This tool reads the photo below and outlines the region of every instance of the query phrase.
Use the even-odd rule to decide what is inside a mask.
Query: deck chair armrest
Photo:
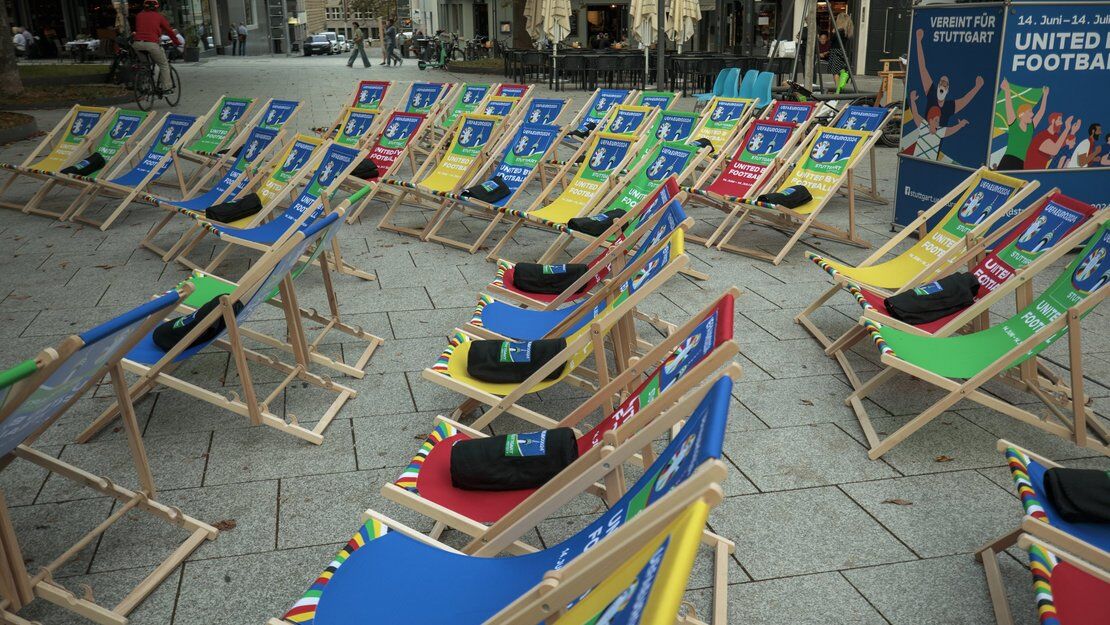
[[[426,545],[444,550],[453,553],[460,554],[461,552],[435,540],[428,536],[411,528],[372,509],[367,509],[362,515],[362,521],[365,522],[372,519],[379,522],[390,530],[397,532]]]

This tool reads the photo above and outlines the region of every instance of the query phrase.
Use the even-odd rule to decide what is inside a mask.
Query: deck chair
[[[649,91],[640,91],[634,103],[640,106],[656,107],[663,111],[669,110],[677,101],[677,94],[669,91]]]
[[[507,96],[498,96],[490,95],[482,104],[478,112],[484,115],[501,117],[506,124],[510,124],[514,123],[524,109],[519,98]]]
[[[670,212],[675,224],[685,220],[685,212],[681,212],[681,200],[685,199],[676,180],[672,177],[633,211],[614,222],[604,231],[567,262],[587,264],[590,268],[580,279],[559,294],[544,294],[521,290],[514,285],[515,263],[498,257],[495,278],[485,289],[490,294],[503,300],[509,300],[525,308],[541,310],[555,310],[568,303],[577,301],[585,297],[604,280],[616,263],[622,261],[622,257],[633,254],[643,235],[653,228],[664,214]],[[672,204],[671,200],[677,200],[677,211]]]
[[[430,220],[421,239],[435,241],[474,253],[481,248],[505,215],[497,209],[515,204],[528,189],[533,181],[539,179],[541,186],[546,186],[546,181],[542,180],[542,163],[552,156],[565,131],[555,126],[523,122],[519,124],[515,133],[505,135],[500,144],[491,153],[503,155],[488,160],[470,182],[478,185],[501,180],[508,188],[510,194],[490,204],[474,198],[465,188],[461,193],[436,194],[443,199],[440,207]],[[488,224],[472,244],[438,234],[454,213],[459,212],[489,220]]]
[[[635,91],[623,89],[603,89],[599,88],[594,91],[586,106],[581,109],[568,125],[570,129],[583,135],[587,135],[597,128],[605,118],[612,107],[629,102],[635,97]]]
[[[572,99],[566,98],[554,98],[546,97],[544,98],[534,98],[530,99],[522,118],[525,123],[529,123],[562,126],[557,122],[567,108]]]
[[[803,236],[807,234],[859,247],[869,247],[870,243],[858,237],[855,228],[855,197],[852,173],[861,158],[878,139],[879,134],[837,129],[820,126],[801,150],[792,166],[783,166],[769,182],[766,189],[780,190],[796,185],[805,186],[813,196],[810,201],[796,208],[789,208],[756,200],[743,202],[743,210],[733,227],[743,223],[757,223],[791,235],[778,253],[772,254],[756,248],[738,246],[722,240],[717,248],[779,264]],[[848,193],[848,229],[844,230],[820,220],[821,213],[840,188],[846,184]]]
[[[427,160],[417,169],[412,178],[413,182],[404,181],[394,178],[381,178],[382,183],[397,188],[397,193],[378,224],[379,229],[420,237],[425,233],[426,223],[416,227],[395,224],[393,216],[402,205],[425,209],[436,210],[441,202],[436,193],[458,193],[473,177],[489,157],[492,149],[499,145],[499,138],[504,129],[502,117],[474,114],[464,114],[459,121],[455,132],[442,138],[433,149],[433,153],[441,156]]]
[[[82,160],[89,153],[89,147],[101,137],[110,126],[115,109],[102,107],[91,107],[74,105],[69,111],[39,143],[33,151],[18,164],[0,163],[0,169],[12,172],[0,189],[0,198],[4,195],[16,180],[25,176],[47,181],[57,172]],[[38,192],[26,203],[8,201],[0,203],[0,207],[28,212],[36,208],[42,197]]]
[[[264,102],[257,113],[248,118],[240,117],[233,125],[219,124],[213,126],[209,123],[198,132],[199,136],[183,149],[178,151],[179,158],[200,165],[188,176],[188,184],[193,185],[198,177],[217,169],[220,173],[232,164],[237,156],[235,145],[230,144],[244,129],[257,127],[272,130],[281,130],[292,121],[300,109],[300,102],[295,100],[268,99]],[[208,114],[208,120],[229,110],[224,105],[226,98],[218,102]]]
[[[621,173],[629,161],[634,157],[641,140],[638,135],[620,135],[602,132],[592,134],[589,141],[579,147],[571,158],[564,161],[548,184],[528,207],[523,209],[507,207],[499,209],[514,220],[509,229],[493,247],[487,256],[489,260],[497,259],[501,249],[522,226],[532,223],[547,227],[556,227],[575,217],[585,214],[597,202],[604,198],[621,178]],[[576,165],[577,169],[568,183],[565,179]]]
[[[340,120],[341,126],[333,135],[335,142],[341,145],[359,148],[363,147],[375,134],[383,117],[380,111],[371,109],[348,107]]]
[[[765,109],[762,115],[762,119],[780,122],[790,122],[804,127],[813,119],[816,108],[816,102],[804,102],[777,100],[769,108]]]
[[[200,225],[228,245],[212,259],[204,271],[212,274],[231,250],[236,247],[265,251],[272,249],[298,229],[302,230],[310,225],[328,210],[330,202],[344,180],[359,162],[366,157],[366,151],[343,146],[333,142],[328,142],[321,146],[318,158],[304,168],[308,172],[312,172],[303,189],[284,211],[267,221],[245,228],[203,220]],[[336,272],[352,275],[364,280],[374,280],[375,276],[350,266],[343,260],[337,237],[330,236],[333,267]],[[288,196],[295,185],[289,184],[282,193],[282,197]],[[193,214],[193,218],[200,220],[201,216]],[[307,213],[307,219],[300,219]]]
[[[678,229],[687,230],[691,225],[678,201],[674,200],[645,225],[651,232],[638,232],[638,246],[630,245],[628,239],[613,247],[632,251],[623,267],[614,267],[614,271],[590,292],[561,308],[530,309],[510,300],[506,302],[487,295],[480,295],[477,307],[464,330],[468,333],[482,338],[527,341],[549,338],[565,338],[637,290],[648,286],[656,290],[662,283],[655,281],[649,285],[647,281],[653,279],[651,273],[662,268],[662,263],[650,263],[669,243],[670,236]],[[583,276],[582,280],[586,285],[603,279]],[[594,267],[599,274],[606,265]],[[644,270],[649,264],[653,268]]]
[[[305,135],[296,135],[281,151],[273,154],[265,166],[251,175],[247,184],[234,195],[226,194],[224,200],[241,198],[248,193],[257,193],[263,206],[259,213],[227,224],[228,227],[244,229],[260,224],[263,220],[277,211],[280,203],[293,192],[292,184],[299,183],[308,172],[304,167],[319,158],[318,148],[324,143],[321,139]],[[202,206],[198,203],[191,207],[164,204],[160,198],[150,195],[142,196],[140,200],[167,209],[167,215],[152,228],[140,242],[142,246],[161,256],[166,263],[174,260],[192,269],[200,269],[200,265],[190,260],[189,255],[210,232],[202,226],[203,212],[208,206]],[[175,218],[188,224],[186,231],[179,235],[176,242],[164,249],[155,242],[157,235]],[[256,127],[259,132],[265,133],[274,132]]]
[[[461,115],[476,112],[495,85],[488,83],[462,83],[457,91],[449,109],[445,114],[435,125],[436,138],[441,137],[443,133],[450,132]]]
[[[0,373],[0,467],[4,467],[18,457],[52,474],[51,480],[68,479],[114,501],[113,512],[57,557],[48,563],[26,559],[12,520],[9,507],[0,493],[0,573],[0,620],[10,623],[30,623],[16,613],[39,598],[101,624],[124,624],[131,613],[205,541],[217,538],[217,529],[159,501],[140,427],[128,397],[120,358],[188,293],[188,288],[169,292],[81,334],[70,336],[32,359]],[[135,516],[127,516],[131,510],[140,511],[184,530],[188,536],[115,606],[103,606],[95,602],[88,586],[82,595],[75,594],[53,578],[60,569],[125,517],[134,522]],[[139,485],[135,491],[30,446],[107,374],[123,412],[123,425]],[[39,571],[33,574],[28,570],[29,562],[35,562]]]
[[[876,459],[940,414],[964,398],[1101,453],[1110,453],[1110,435],[1087,405],[1083,389],[1082,334],[1079,321],[1110,293],[1106,286],[1110,278],[1110,228],[1105,220],[1085,247],[1050,286],[1033,299],[1031,282],[1017,293],[1018,313],[1004,322],[967,334],[940,337],[910,333],[864,320],[881,354],[881,362],[888,367],[849,395],[849,402],[861,401],[895,372],[902,372],[948,392],[945,396],[881,441],[865,414],[859,419],[870,444],[869,457]],[[981,386],[996,377],[1030,393],[1047,408],[1052,418],[1044,417],[983,392]],[[1069,381],[1045,379],[1036,357],[1051,343],[1065,337],[1069,343]]]
[[[1018,543],[1029,552],[1038,612],[1043,623],[1082,623],[1095,616],[1110,614],[1110,525],[1066,521],[1045,494],[1044,481],[1046,471],[1061,465],[1005,440],[999,440],[997,447],[1005,456],[1025,513],[1022,523],[1017,528],[976,552],[976,559],[982,562],[998,625],[1012,625],[1013,619],[997,558],[998,554]]]
[[[660,141],[687,141],[692,135],[700,120],[699,116],[695,113],[679,111],[662,110],[654,119],[651,135]]]
[[[172,198],[151,194],[143,194],[136,200],[175,211],[180,208],[200,215],[209,207],[239,196],[251,183],[253,177],[268,157],[278,146],[282,132],[256,127],[248,133],[242,135],[232,143],[239,153],[232,165],[213,185],[205,189],[210,176],[219,172],[216,168],[211,169],[209,174],[201,178],[190,192],[179,198]],[[139,244],[162,257],[167,252],[156,245],[155,238],[170,221],[175,212],[170,212],[143,237]]]
[[[170,350],[164,350],[155,344],[151,334],[147,334],[128,352],[122,362],[123,369],[140,378],[125,391],[133,402],[160,385],[248,418],[251,424],[268,426],[314,444],[322,444],[324,431],[348,400],[357,396],[355,390],[310,372],[311,359],[291,283],[290,273],[313,245],[325,245],[343,223],[343,205],[301,228],[308,214],[303,214],[293,233],[251,267],[230,294],[225,294],[221,284],[216,289],[207,284],[203,273],[189,279],[198,289],[179,311],[192,318],[213,292],[219,297],[219,304]],[[250,350],[244,345],[241,325],[249,321],[258,307],[272,298],[279,291],[285,311],[289,341],[295,348],[295,365]],[[228,397],[177,377],[173,373],[178,366],[211,345],[229,351],[242,387],[242,398],[235,391]],[[313,386],[336,394],[321,415],[296,415],[287,412],[285,418],[272,412],[269,405],[285,394],[294,382]],[[259,363],[285,376],[277,387],[264,398],[257,396],[248,362]],[[78,436],[80,442],[85,442],[113,421],[120,413],[120,403],[110,407]],[[218,329],[211,339],[200,335],[210,328]]]
[[[224,95],[214,104],[205,117],[205,122],[194,139],[182,148],[180,155],[187,159],[205,163],[209,162],[209,158],[228,145],[245,127],[249,119],[249,114],[255,103],[254,98],[235,98]]]
[[[468,397],[450,416],[456,420],[471,409],[484,405],[489,408],[471,425],[476,429],[483,429],[502,414],[509,414],[543,427],[551,427],[556,420],[520,405],[518,401],[526,394],[538,392],[565,380],[569,383],[593,387],[574,371],[592,356],[597,379],[603,384],[608,380],[608,363],[603,340],[608,336],[616,347],[618,355],[631,356],[632,343],[617,336],[625,329],[622,323],[632,319],[635,307],[658,285],[664,283],[688,263],[682,244],[682,231],[677,229],[656,254],[639,259],[643,269],[628,285],[629,290],[616,293],[602,313],[567,337],[567,347],[526,380],[518,384],[484,382],[470,376],[466,370],[472,338],[464,333],[456,333],[451,337],[450,344],[432,366],[423,371],[423,378]],[[620,371],[627,365],[627,358],[618,357],[616,364]],[[559,375],[551,379],[545,379],[557,370]],[[652,288],[639,288],[648,283]]]
[[[706,168],[692,186],[686,189],[690,194],[690,203],[698,205],[704,205],[726,213],[712,233],[705,237],[690,235],[689,239],[710,247],[719,239],[727,242],[732,238],[738,225],[729,229],[743,209],[740,202],[754,200],[762,193],[767,182],[782,165],[790,159],[795,147],[803,133],[796,123],[756,119],[750,125],[733,153],[724,152],[719,155],[715,163]]]
[[[685,553],[682,579],[693,564],[691,553],[703,537],[708,510],[719,496],[725,472],[720,453],[727,417],[731,379],[722,379],[672,408],[688,418],[684,427],[645,473],[614,506],[575,535],[550,549],[513,557],[494,557],[505,548],[500,540],[456,551],[371,510],[365,514],[366,522],[282,620],[269,624],[334,625],[358,622],[415,622],[467,624],[530,625],[539,621],[569,625],[585,625],[604,615],[608,622],[624,622],[628,608],[637,613],[634,622],[658,625],[675,623],[685,579],[667,584],[669,601],[663,606],[647,584],[642,602],[622,597],[640,573],[651,579],[650,561],[657,559],[656,580],[666,575],[669,550]],[[393,584],[400,566],[422,570],[422,583],[457,595],[457,600],[430,602],[399,601]],[[502,535],[523,534],[550,514],[550,510],[537,510],[516,520]],[[677,538],[677,529],[664,530],[677,522],[686,529],[685,540]],[[555,509],[570,498],[565,495],[552,497]],[[716,579],[715,593],[723,597],[728,589]],[[606,578],[609,570],[623,570],[621,576]],[[568,605],[578,602],[588,592],[588,596],[564,614]],[[717,571],[726,571],[723,560]]]
[[[707,145],[713,152],[727,150],[754,111],[754,101],[737,98],[715,97],[709,101],[702,115],[701,120],[688,141],[692,143],[701,143]]]
[[[126,158],[134,159],[135,155],[131,153],[137,143],[147,135],[157,116],[144,111],[127,109],[118,109],[110,116],[108,126],[92,148],[83,155],[81,160],[72,165],[78,169],[89,164],[87,160],[94,152],[104,159],[104,165],[98,170],[86,176],[73,176],[61,173],[60,169],[44,175],[45,181],[36,193],[23,207],[24,213],[46,216],[61,219],[73,209],[84,197],[81,192],[93,186],[100,175],[113,169]],[[41,207],[41,201],[57,187],[71,188],[79,192],[67,207],[59,211]]]
[[[930,281],[978,244],[1001,220],[1008,220],[1010,212],[1026,199],[1038,185],[981,168],[957,185],[861,263],[853,267],[808,251],[806,256],[831,276],[835,283],[794,319],[802,325],[826,348],[836,342],[822,331],[810,316],[839,291],[852,289],[869,295],[866,299],[880,302],[888,296]],[[884,261],[885,257],[916,233],[919,237],[918,241],[896,256]],[[931,221],[934,226],[926,232],[923,228]]]
[[[523,100],[531,96],[534,90],[534,85],[510,83],[503,83],[496,85],[494,91],[494,95],[499,96],[518,98]]]
[[[841,110],[832,123],[833,127],[846,129],[880,133],[893,113],[893,109],[878,106],[856,105],[851,105]],[[873,146],[869,153],[870,176],[868,186],[858,186],[856,190],[862,192],[862,197],[876,203],[883,204],[889,203],[878,191],[878,182],[876,156],[877,146]]]
[[[605,114],[595,121],[590,121],[590,131],[573,130],[564,138],[564,142],[568,147],[575,148],[590,141],[594,132],[603,132],[622,135],[641,134],[649,128],[659,109],[652,107],[630,104],[617,103],[609,107]]]
[[[352,93],[349,106],[343,108],[333,123],[327,126],[313,128],[312,131],[326,138],[333,138],[336,132],[340,129],[348,107],[371,110],[380,110],[388,93],[393,81],[381,81],[363,80],[358,83]]]
[[[382,184],[382,180],[395,178],[407,162],[411,171],[415,172],[419,167],[415,153],[415,146],[428,128],[427,116],[423,114],[416,114],[393,111],[380,126],[368,144],[368,159],[374,163],[377,171],[377,178],[360,178],[352,177],[342,183],[349,187],[367,187],[371,189],[349,214],[347,223],[354,223],[370,203],[381,193],[391,193],[392,187]]]
[[[112,171],[98,177],[95,183],[83,192],[84,197],[63,219],[95,225],[101,230],[106,230],[138,196],[149,191],[149,187],[173,167],[179,192],[187,193],[185,173],[176,156],[180,146],[186,144],[196,133],[205,119],[199,117],[170,112],[164,117],[158,130],[149,134],[140,145],[136,145],[136,154],[141,150],[141,144],[146,146],[145,154],[137,164],[130,166],[122,161]],[[83,213],[101,193],[119,200],[102,220],[86,217]]]

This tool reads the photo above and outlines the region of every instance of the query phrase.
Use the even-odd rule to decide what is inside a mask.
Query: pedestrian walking
[[[227,38],[231,47],[231,52],[229,53],[233,56],[236,55],[238,46],[238,34],[234,26],[230,27],[227,34]]]
[[[353,67],[353,63],[360,54],[364,67],[369,67],[370,63],[367,57],[364,47],[364,36],[358,22],[353,22],[353,31],[352,40],[353,48],[352,53],[347,63],[347,67]]]
[[[389,20],[385,34],[385,41],[387,53],[386,56],[387,64],[391,64],[395,61],[398,66],[403,64],[403,60],[396,50],[397,44],[397,31],[394,20]]]
[[[237,29],[239,48],[239,56],[245,56],[246,50],[247,30],[243,22],[240,22]]]

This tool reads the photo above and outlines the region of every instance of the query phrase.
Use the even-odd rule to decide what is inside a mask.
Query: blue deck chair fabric
[[[834,127],[839,128],[871,132],[879,130],[889,111],[884,107],[861,105],[851,105],[845,109],[838,118]]]
[[[471,323],[503,336],[522,341],[542,340],[556,326],[588,304],[589,299],[585,299],[566,307],[556,310],[525,309],[487,297],[481,299]],[[666,205],[665,214],[643,240],[627,264],[633,264],[658,242],[671,235],[686,218],[686,214],[676,199]],[[621,288],[618,301],[631,295],[661,271],[673,259],[670,245],[659,250],[637,275],[629,279]],[[610,307],[604,300],[571,326],[560,336],[567,337],[590,322]],[[649,215],[640,219],[650,219]]]
[[[1018,488],[1026,514],[1039,517],[1042,512],[1049,525],[1105,551],[1110,551],[1110,525],[1095,523],[1081,523],[1065,521],[1045,495],[1044,479],[1047,468],[1017,449],[1011,448],[1005,453]],[[1024,477],[1019,469],[1024,464]]]
[[[490,180],[501,178],[511,193],[490,204],[495,207],[503,207],[513,200],[516,193],[540,163],[534,159],[547,153],[559,137],[560,129],[552,125],[526,123],[520,125],[510,145],[510,153],[505,155],[491,175]]]
[[[196,116],[172,113],[165,116],[156,139],[147,152],[137,165],[129,171],[109,181],[114,184],[129,187],[134,187],[142,183],[150,173],[155,172],[150,181],[159,179],[168,169],[172,161],[164,156],[179,143],[181,139],[196,123],[198,119]]]
[[[663,141],[671,141],[684,142],[690,138],[698,121],[696,114],[677,111],[662,111],[658,117],[657,130],[657,138]]]
[[[284,125],[300,107],[300,102],[293,100],[281,100],[275,99],[270,101],[269,105],[262,115],[259,125],[265,128],[273,130],[280,130]]]
[[[219,225],[214,223],[208,224],[209,229],[219,236],[227,235],[259,244],[271,245],[279,240],[307,209],[314,209],[308,219],[302,223],[301,229],[308,227],[323,212],[322,197],[323,193],[334,185],[337,173],[348,169],[349,165],[356,160],[359,150],[337,144],[330,144],[323,156],[316,171],[294,201],[277,218],[253,228],[239,229]]]
[[[618,89],[600,89],[592,102],[590,103],[589,108],[576,129],[581,132],[589,132],[591,128],[589,124],[599,125],[603,119],[612,107],[624,103],[628,98],[630,94],[630,90]]]
[[[771,90],[775,75],[770,72],[760,72],[756,80],[753,97],[757,99],[756,107],[764,107],[770,105],[773,99]]]
[[[304,238],[279,259],[261,284],[243,303],[243,307],[236,315],[237,322],[241,323],[247,321],[258,307],[268,300],[278,288],[281,280],[295,268],[298,262],[312,244],[327,245],[343,223],[338,212],[333,212],[320,219],[316,219],[303,230]],[[149,332],[134,348],[129,351],[126,357],[130,361],[149,366],[155,364],[166,355],[166,351],[157,346],[153,340],[153,332]],[[183,362],[225,335],[227,331],[226,326],[219,334],[208,341],[200,342],[182,351],[175,357],[173,362]]]
[[[554,125],[566,106],[567,100],[556,98],[535,98],[530,101],[525,113],[524,120],[526,123]]]
[[[412,85],[407,102],[405,104],[405,112],[414,113],[427,113],[441,98],[445,93],[447,85],[443,83],[417,82]]]
[[[44,425],[71,401],[84,392],[105,373],[105,368],[118,354],[145,322],[153,316],[161,317],[176,306],[180,299],[179,291],[173,290],[78,335],[84,344],[66,359],[26,400],[13,407],[0,423],[0,456],[6,456],[28,437]],[[4,397],[6,390],[0,388],[0,398]]]
[[[760,71],[755,69],[749,69],[744,75],[739,88],[738,97],[748,99],[756,99],[758,96],[756,92],[756,84]]]
[[[593,547],[600,539],[625,524],[691,476],[702,463],[720,458],[727,420],[732,382],[726,376],[713,385],[679,432],[637,483],[609,510],[572,537],[553,547],[532,554],[500,558],[473,557],[444,551],[391,531],[375,520],[366,522],[285,618],[300,625],[350,625],[354,623],[448,623],[462,625],[482,623],[541,581],[546,571],[559,569],[566,563]],[[413,601],[409,593],[399,593],[397,583],[404,575],[418,575],[422,589],[450,588],[452,595],[463,600]]]
[[[244,142],[239,154],[228,171],[224,175],[209,191],[187,200],[163,200],[159,203],[189,210],[201,212],[213,205],[220,197],[235,198],[251,180],[247,170],[256,165],[278,134],[279,131],[258,126],[253,129]]]

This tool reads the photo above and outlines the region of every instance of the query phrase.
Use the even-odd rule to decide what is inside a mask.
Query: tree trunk
[[[533,42],[531,38],[528,34],[525,27],[525,8],[526,0],[513,0],[512,5],[512,47],[518,49],[527,49],[533,47]]]
[[[16,62],[15,49],[11,33],[11,28],[7,11],[7,3],[0,0],[0,96],[14,97],[23,93],[23,87]]]

